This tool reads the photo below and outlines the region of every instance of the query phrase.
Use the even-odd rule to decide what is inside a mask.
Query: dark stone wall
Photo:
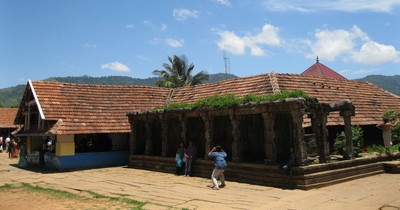
[[[181,136],[181,124],[178,118],[169,118],[167,121],[167,126],[168,126],[167,130],[168,130],[167,134],[168,142],[168,153],[165,155],[168,157],[175,157],[179,143],[183,141],[182,137]]]
[[[161,122],[159,121],[152,121],[151,126],[150,124],[151,131],[151,135],[153,143],[153,155],[160,156],[161,156],[162,150],[162,132]]]
[[[289,146],[294,144],[292,134],[293,136],[293,121],[291,115],[287,113],[278,113],[280,114],[276,114],[274,127],[275,135],[276,155],[278,164],[279,163],[285,163],[288,159],[290,153],[289,150]]]
[[[145,122],[140,120],[136,122],[136,144],[134,148],[135,148],[134,154],[141,155],[143,155],[145,151],[146,132]]]
[[[197,158],[203,158],[205,155],[205,141],[206,143],[205,136],[205,129],[203,120],[199,117],[195,117],[197,118],[189,118],[187,122],[188,122],[188,124],[186,136],[187,136],[186,143],[190,141],[192,141],[197,148]]]
[[[240,118],[239,126],[241,137],[241,141],[243,145],[243,161],[253,163],[263,163],[265,158],[264,128],[264,124],[263,119],[261,115],[245,115]]]
[[[213,134],[212,138],[211,147],[213,147],[217,145],[221,145],[223,149],[227,154],[228,155],[227,159],[230,160],[232,159],[232,144],[233,140],[232,135],[232,127],[231,122],[229,116],[218,116],[214,118],[213,125]]]

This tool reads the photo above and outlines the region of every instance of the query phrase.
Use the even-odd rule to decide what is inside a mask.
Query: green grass
[[[386,151],[386,150],[383,145],[375,145],[374,143],[374,145],[367,147],[368,151],[368,153],[385,153]],[[397,152],[399,147],[400,147],[400,143],[395,145],[394,145],[390,147],[390,152]]]
[[[58,198],[79,199],[85,200],[92,199],[87,197],[74,194],[69,192],[58,190],[48,188],[44,188],[37,186],[33,186],[29,184],[25,183],[23,183],[19,185],[14,185],[6,184],[2,186],[0,186],[0,191],[6,190],[19,189],[23,188],[29,191],[31,191],[48,194],[54,196]],[[96,198],[105,199],[109,201],[117,202],[134,205],[136,206],[132,209],[143,209],[143,206],[150,202],[142,202],[127,198],[119,197],[112,197],[106,196],[90,191],[82,191],[91,195],[93,197],[91,198]],[[169,208],[172,208],[172,206],[168,206],[154,203],[150,203],[152,204]]]

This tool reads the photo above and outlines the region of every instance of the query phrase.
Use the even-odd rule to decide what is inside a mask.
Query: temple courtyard
[[[106,203],[104,199],[99,201],[99,205],[89,205],[89,201],[94,199],[93,195],[117,198],[124,198],[141,202],[140,206],[144,209],[268,209],[400,209],[400,174],[391,174],[385,173],[306,191],[302,190],[291,190],[233,182],[227,177],[227,187],[219,190],[214,190],[210,188],[211,183],[210,179],[191,177],[176,176],[172,174],[121,167],[114,167],[94,169],[61,172],[37,168],[21,169],[16,166],[18,159],[8,159],[8,154],[0,152],[0,186],[8,185],[17,186],[23,183],[38,187],[64,191],[84,197],[91,198],[85,205],[63,200],[59,202],[48,198],[46,202],[45,194],[24,192],[16,190],[12,191],[0,190],[0,209],[125,209],[133,207],[119,202]]]

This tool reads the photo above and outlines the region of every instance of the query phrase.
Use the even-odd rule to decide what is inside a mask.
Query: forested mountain
[[[108,85],[136,85],[155,86],[156,81],[160,79],[159,77],[151,77],[146,79],[142,79],[134,78],[126,76],[115,76],[99,77],[82,76],[78,77],[52,77],[43,80],[46,81],[61,82],[70,83],[87,84]],[[17,86],[1,89],[0,90],[0,106],[7,107],[18,107],[20,101],[22,97],[25,87],[25,85],[19,85]],[[217,74],[210,74],[210,79],[204,83],[209,83],[223,80],[227,79],[236,78],[237,76],[230,74],[219,73]]]
[[[400,75],[389,76],[377,75],[370,75],[360,79],[356,79],[356,81],[365,81],[370,82],[390,92],[395,94],[400,95]]]

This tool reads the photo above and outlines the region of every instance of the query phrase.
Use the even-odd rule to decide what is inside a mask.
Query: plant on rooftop
[[[174,55],[173,58],[167,57],[171,64],[163,63],[164,70],[153,70],[153,74],[157,75],[163,78],[163,80],[156,81],[156,85],[160,87],[175,88],[175,87],[188,86],[200,84],[204,81],[208,80],[209,76],[206,72],[202,71],[193,76],[192,77],[192,72],[194,68],[194,65],[188,63],[186,56],[183,55],[179,56]]]
[[[180,108],[195,108],[195,109],[203,107],[222,108],[253,102],[254,103],[259,103],[262,101],[271,101],[282,100],[288,98],[293,98],[302,97],[308,99],[309,97],[304,91],[298,90],[294,90],[289,92],[282,92],[277,94],[271,95],[260,95],[258,96],[253,94],[249,94],[242,97],[234,95],[235,94],[215,95],[211,96],[197,100],[195,103],[189,104],[180,103],[172,104],[167,106],[154,108],[157,109],[163,109],[168,110]]]

